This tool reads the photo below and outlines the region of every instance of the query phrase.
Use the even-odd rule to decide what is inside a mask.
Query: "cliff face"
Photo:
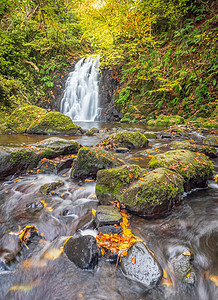
[[[117,110],[114,105],[114,97],[116,92],[119,85],[119,82],[116,76],[113,76],[113,72],[108,69],[103,69],[100,74],[99,83],[99,102],[101,110],[100,119],[102,121],[118,121],[121,119],[121,115]]]

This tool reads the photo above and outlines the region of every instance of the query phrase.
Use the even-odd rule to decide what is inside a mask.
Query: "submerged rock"
[[[45,184],[41,186],[39,191],[41,191],[39,192],[46,195],[48,194],[52,191],[55,190],[60,187],[64,185],[64,182],[60,181],[56,182],[52,182],[47,184]]]
[[[118,160],[111,154],[103,149],[99,148],[93,148],[83,147],[79,150],[77,159],[74,160],[73,165],[71,172],[71,176],[75,178],[78,178],[83,179],[87,177],[90,177],[95,178],[98,170],[112,168],[116,166],[121,164],[122,163]]]
[[[193,144],[188,141],[177,141],[172,143],[172,147],[176,149],[183,149],[190,150],[190,151],[202,153],[210,157],[211,158],[216,158],[217,156],[217,152],[215,148],[211,146],[212,147],[205,145],[201,145]]]
[[[127,256],[123,257],[121,263],[121,267],[124,274],[129,278],[136,281],[142,283],[148,290],[154,287],[162,280],[163,273],[162,269],[158,262],[155,258],[143,243],[135,243],[128,251]]]
[[[64,248],[64,251],[69,259],[78,267],[82,269],[94,269],[94,268],[98,261],[98,255],[97,257],[98,249],[96,241],[96,240],[93,236],[89,235],[83,235],[85,236],[78,235],[69,239]]]
[[[44,158],[38,163],[37,168],[39,171],[39,173],[52,174],[57,174],[67,169],[70,169],[72,165],[73,161],[76,157],[75,155],[71,155],[71,156],[58,157],[52,160],[50,159]]]
[[[191,265],[191,260],[192,258],[190,254],[186,254],[186,252],[183,253],[178,255],[174,257],[170,260],[171,265],[172,265],[175,276],[175,277],[181,281],[186,282],[184,283],[194,284],[196,280],[196,275]]]
[[[124,147],[130,149],[139,148],[143,148],[147,147],[148,143],[146,136],[139,132],[121,131],[122,132],[114,133],[111,135],[110,135],[109,139],[111,139],[115,142],[114,143],[118,145],[118,147]]]
[[[96,194],[102,204],[108,204],[113,200],[115,200],[117,194],[123,189],[134,181],[138,179],[139,177],[143,172],[143,170],[137,165],[130,165],[126,166],[126,165],[121,167],[115,168],[109,170],[107,169],[98,171],[97,175]]]
[[[160,154],[154,156],[149,163],[149,168],[152,169],[163,167],[167,168],[182,176],[184,179],[184,186],[186,191],[189,191],[194,188],[198,188],[207,186],[207,180],[212,177],[212,173],[213,167],[211,162],[206,155],[200,153],[196,153],[188,150],[171,150],[164,153]]]
[[[99,129],[94,127],[90,129],[89,128],[86,132],[86,135],[91,136],[95,134],[95,133],[99,133]]]
[[[60,155],[65,155],[74,153],[78,153],[77,152],[80,146],[79,146],[78,142],[71,140],[67,140],[55,137],[57,138],[49,138],[38,143],[29,146],[25,148],[18,148],[0,147],[0,178],[3,177],[25,171],[27,169],[31,169],[36,168],[39,161],[44,158],[52,158],[56,157]]]
[[[112,225],[116,224],[119,225],[122,220],[122,218],[120,214],[118,209],[112,206],[108,206],[102,205],[98,207],[98,208],[95,215],[95,222],[98,228],[104,225]]]

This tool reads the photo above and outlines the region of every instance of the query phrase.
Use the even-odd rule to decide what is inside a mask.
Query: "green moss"
[[[153,169],[161,167],[164,167],[174,171],[182,176],[185,180],[186,185],[192,184],[191,188],[192,187],[196,187],[202,182],[203,182],[212,176],[212,172],[213,168],[212,162],[204,154],[192,152],[188,150],[172,150],[161,154],[155,155],[149,163],[149,168]]]
[[[16,108],[12,114],[6,119],[7,128],[17,133],[25,133],[30,125],[38,119],[39,119],[43,116],[48,113],[46,109],[43,109],[33,105],[27,105],[20,107]]]
[[[140,148],[147,147],[148,143],[148,141],[147,139],[142,133],[138,132],[123,131],[121,132],[112,134],[109,138],[109,139],[113,139],[116,144],[120,147],[133,148]]]
[[[181,141],[183,142],[177,141],[172,143],[172,147],[178,149],[184,149],[189,150],[195,152],[203,153],[208,156],[211,157],[215,157],[217,156],[217,152],[215,148],[211,146],[212,147],[206,146],[208,145],[203,145],[191,144],[190,142],[186,141]]]
[[[69,134],[73,135],[77,134],[81,132],[81,128],[73,123],[71,119],[69,117],[62,114],[58,112],[49,112],[31,125],[28,129],[27,131],[28,133],[47,134]]]
[[[102,170],[98,171],[97,175],[96,194],[100,199],[107,198],[107,202],[110,198],[111,201],[115,197],[114,196],[128,185],[139,178],[139,177],[143,172],[143,171],[139,166],[135,165],[130,165],[126,166],[123,166],[118,168],[114,168],[109,170]]]
[[[203,144],[205,145],[218,147],[218,137],[216,135],[212,134],[210,135],[209,135],[203,140]]]
[[[153,132],[147,132],[143,133],[146,138],[149,139],[156,139],[157,138],[157,134]]]

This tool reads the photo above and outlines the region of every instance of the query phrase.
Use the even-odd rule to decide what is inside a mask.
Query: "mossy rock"
[[[45,184],[40,187],[39,191],[41,194],[48,195],[50,192],[55,190],[60,187],[64,186],[64,182],[60,181],[56,182],[53,182]]]
[[[208,145],[203,145],[193,144],[188,141],[176,141],[172,143],[172,147],[176,149],[184,149],[189,150],[195,152],[203,153],[211,158],[216,158],[217,156],[217,152],[215,148],[211,146],[212,147],[206,146]]]
[[[77,152],[80,146],[77,142],[71,140],[71,141],[66,140],[58,138],[51,138],[44,140],[40,143],[34,144],[25,148],[18,148],[0,147],[0,178],[2,178],[13,174],[17,174],[22,173],[26,170],[36,168],[39,161],[44,158],[52,158],[56,157],[60,155],[65,155],[74,153],[78,153]]]
[[[161,154],[155,155],[149,163],[149,169],[153,169],[161,167],[164,167],[176,172],[176,173],[181,175],[185,179],[184,186],[186,191],[190,191],[192,188],[205,187],[207,186],[207,181],[212,175],[213,166],[212,163],[207,156],[201,153],[198,153],[187,150],[171,150]]]
[[[110,135],[109,139],[113,139],[113,140],[118,146],[119,147],[123,147],[131,149],[138,148],[143,148],[147,147],[148,143],[148,141],[147,139],[142,133],[138,132],[123,131],[121,132],[115,133],[111,135]]]
[[[84,131],[82,131],[81,127],[78,126],[74,124],[70,118],[70,117],[64,115],[58,112],[54,112],[52,111],[43,116],[38,120],[35,122],[31,124],[27,131],[28,133],[41,134],[60,134],[77,135]]]
[[[99,133],[99,129],[94,127],[90,129],[89,128],[86,132],[86,135],[91,136],[95,134],[95,133]]]
[[[126,209],[132,213],[145,217],[150,218],[154,218],[159,217],[164,215],[171,210],[173,206],[178,205],[181,201],[184,190],[183,185],[184,181],[183,177],[168,169],[164,168],[159,168],[153,171],[147,173],[137,181],[134,182],[121,193],[116,196],[117,199],[120,203],[125,205]]]
[[[152,125],[161,127],[164,126],[169,126],[173,125],[182,124],[184,123],[184,118],[180,116],[173,116],[159,115],[156,120],[152,119],[147,122],[148,125],[152,126]]]
[[[98,170],[116,167],[116,166],[121,164],[120,160],[117,159],[111,154],[107,151],[101,148],[93,148],[83,147],[79,150],[77,159],[74,160],[73,165],[71,172],[71,176],[75,178],[78,178],[83,179],[88,177],[95,178],[98,171]]]
[[[6,122],[7,130],[12,132],[21,133],[25,133],[29,127],[33,122],[35,122],[43,116],[47,114],[48,112],[47,110],[33,105],[27,105],[20,107],[16,108],[12,114],[7,118]]]
[[[131,184],[132,182],[136,180],[142,175],[143,171],[138,165],[127,165],[120,167],[111,169],[107,169],[98,171],[97,175],[96,194],[102,204],[108,204],[113,200],[115,200],[117,193],[118,193],[127,186]]]
[[[153,132],[145,132],[143,133],[146,138],[149,139],[156,139],[157,138],[157,134]]]
[[[218,137],[216,135],[212,134],[210,135],[209,135],[203,140],[203,144],[206,145],[211,146],[218,147]]]

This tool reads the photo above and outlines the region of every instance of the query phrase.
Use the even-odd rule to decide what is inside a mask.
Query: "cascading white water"
[[[66,83],[65,89],[63,97],[61,101],[60,112],[68,116],[73,120],[82,121],[94,121],[98,120],[99,104],[99,88],[98,81],[99,67],[98,69],[99,61],[99,57],[91,57],[87,59],[83,58],[78,62],[76,63],[74,71],[70,73]]]

